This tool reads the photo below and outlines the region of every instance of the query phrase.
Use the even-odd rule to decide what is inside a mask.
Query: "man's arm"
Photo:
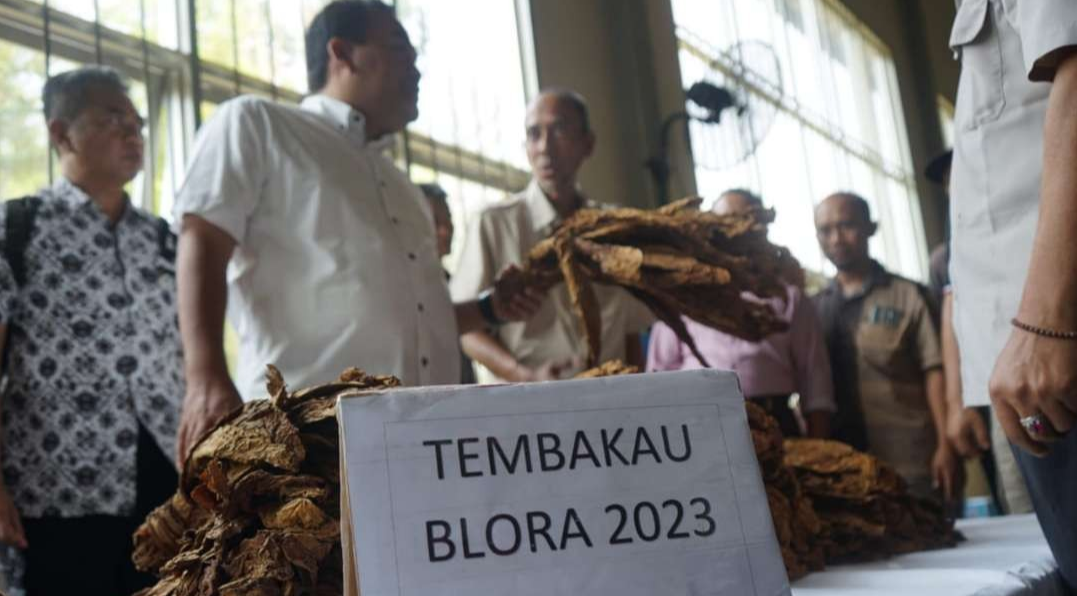
[[[470,357],[484,366],[499,378],[509,382],[529,382],[553,380],[559,379],[565,370],[573,364],[571,358],[561,362],[551,362],[537,368],[532,368],[522,364],[494,337],[485,331],[474,331],[461,336],[461,345],[464,352]]]
[[[937,445],[932,461],[932,474],[936,488],[940,489],[946,502],[956,499],[962,481],[960,460],[947,440],[945,431],[947,418],[945,379],[942,367],[937,367],[925,372],[924,380],[925,390],[935,429]]]
[[[1045,124],[1044,161],[1039,216],[1029,269],[1017,318],[1027,324],[1050,329],[1068,331],[1077,330],[1077,259],[1073,259],[1073,248],[1077,240],[1077,168],[1077,118],[1072,117],[1077,109],[1077,56],[1072,52],[1059,63],[1051,90]],[[1049,445],[1032,440],[1019,423],[1021,417],[1042,414],[1059,433],[1070,432],[1077,414],[1077,342],[1043,337],[1015,329],[996,362],[989,387],[997,417],[1010,441],[1034,455],[1046,455]]]
[[[0,542],[12,545],[21,548],[28,548],[24,530],[21,523],[21,517],[13,502],[2,476],[0,474]],[[8,337],[8,325],[0,325],[0,353],[3,353]],[[0,450],[0,462],[4,453]],[[0,407],[2,407],[2,401],[0,401]]]
[[[821,323],[813,305],[798,290],[789,297],[795,301],[790,330],[790,340],[796,389],[801,397],[801,409],[804,413],[808,436],[812,438],[829,438],[831,431],[831,418],[836,409],[831,367]]]
[[[930,297],[922,294],[923,299],[913,322],[917,354],[923,374],[923,386],[936,436],[936,449],[931,462],[931,471],[935,487],[941,490],[945,500],[950,501],[956,496],[962,480],[960,460],[946,437],[947,417],[945,377],[943,370],[943,357],[940,345],[938,331],[932,314]]]
[[[989,449],[991,444],[987,429],[982,417],[973,408],[966,408],[963,403],[962,386],[960,371],[960,356],[953,321],[953,294],[945,290],[941,307],[940,337],[942,353],[946,400],[947,420],[946,431],[947,439],[960,455],[967,458],[975,457]]]
[[[227,298],[226,269],[235,245],[233,238],[226,232],[197,215],[187,214],[183,218],[178,248],[177,273],[179,322],[183,346],[186,381],[186,392],[177,440],[177,460],[181,470],[189,449],[221,417],[243,403],[228,372],[223,339]]]

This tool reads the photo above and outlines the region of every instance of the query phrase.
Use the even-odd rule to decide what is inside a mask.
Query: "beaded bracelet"
[[[1032,334],[1055,339],[1070,340],[1077,340],[1077,331],[1059,331],[1035,326],[1024,323],[1013,317],[1011,323],[1014,327]]]

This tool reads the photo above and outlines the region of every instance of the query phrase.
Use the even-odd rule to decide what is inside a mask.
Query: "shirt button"
[[[397,217],[393,216],[390,219],[390,221],[394,224],[399,224],[399,220]]]
[[[411,252],[413,253],[408,253],[408,257],[409,259],[414,261],[417,257],[415,253]]]
[[[427,367],[429,363],[429,362],[428,358],[424,356],[420,360],[421,366],[423,367]]]
[[[424,310],[424,306],[422,303],[418,303],[417,307],[419,312],[423,312]]]

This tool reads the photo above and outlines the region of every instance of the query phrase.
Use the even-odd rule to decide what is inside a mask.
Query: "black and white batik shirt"
[[[115,224],[78,187],[63,179],[38,195],[42,198],[24,254],[26,281],[19,286],[6,257],[0,255],[0,323],[9,326],[7,379],[2,398],[2,472],[16,506],[23,517],[104,515],[127,515],[133,511],[136,497],[136,446],[140,421],[168,457],[173,454],[183,392],[182,355],[177,319],[174,263],[164,256],[175,250],[163,250],[157,218],[129,205]],[[0,235],[4,235],[7,208],[0,209]],[[174,237],[168,233],[166,242],[174,244]]]

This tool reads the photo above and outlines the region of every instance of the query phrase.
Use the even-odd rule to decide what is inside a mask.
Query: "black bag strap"
[[[10,266],[17,285],[21,287],[25,284],[27,275],[25,257],[25,253],[33,232],[35,219],[41,203],[41,198],[34,195],[11,200],[6,203],[5,234],[3,245],[3,253]]]
[[[175,234],[172,233],[170,225],[164,218],[157,218],[157,225],[158,245],[159,255],[166,261],[170,263],[174,263],[176,258],[176,246],[177,240]]]

